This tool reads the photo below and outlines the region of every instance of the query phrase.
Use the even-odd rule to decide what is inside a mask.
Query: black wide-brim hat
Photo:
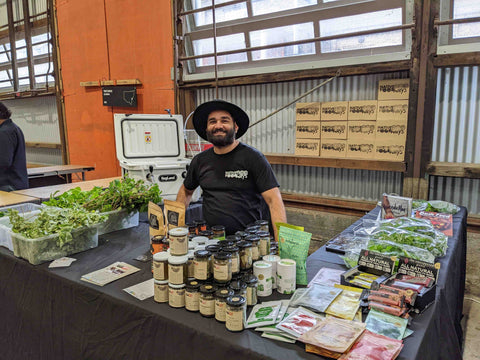
[[[197,107],[193,114],[193,125],[198,135],[205,140],[207,140],[206,130],[208,117],[211,112],[219,110],[227,111],[232,117],[238,127],[238,131],[236,133],[236,139],[240,138],[247,130],[249,126],[249,117],[241,108],[231,103],[221,100],[213,100],[202,104]]]

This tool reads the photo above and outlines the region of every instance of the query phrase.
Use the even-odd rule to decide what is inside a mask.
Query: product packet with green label
[[[297,230],[281,226],[279,232],[279,254],[282,259],[291,259],[296,261],[296,283],[300,285],[307,285],[306,258],[307,260],[310,242],[312,234],[307,232]]]
[[[276,323],[278,314],[282,306],[282,301],[270,301],[255,305],[250,313],[246,323],[245,328],[250,328],[267,325],[274,324]]]

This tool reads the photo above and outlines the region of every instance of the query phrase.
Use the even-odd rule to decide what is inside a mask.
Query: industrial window
[[[41,91],[54,87],[55,82],[51,39],[49,27],[47,0],[0,0],[0,93],[7,93],[27,91]],[[12,55],[11,47],[15,47],[15,51]]]
[[[218,76],[222,77],[325,67],[407,59],[410,57],[411,31],[408,25],[412,24],[413,0],[242,0],[177,0],[177,15],[181,22],[181,33],[177,34],[179,53],[178,59],[183,69],[183,81],[213,78],[216,66]]]
[[[465,23],[457,23],[442,25],[439,26],[438,39],[438,48],[437,53],[440,54],[464,52],[480,51],[480,22],[467,22]],[[480,18],[480,1],[476,0],[441,0],[440,21],[444,21],[474,18]]]

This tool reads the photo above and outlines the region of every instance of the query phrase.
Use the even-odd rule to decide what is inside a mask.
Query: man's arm
[[[279,188],[275,187],[265,191],[261,194],[266,202],[269,208],[271,217],[272,224],[273,226],[275,239],[278,241],[278,237],[277,230],[275,223],[280,222],[286,223],[286,214],[285,209]]]
[[[194,190],[189,190],[182,184],[177,194],[176,201],[181,202],[185,204],[185,209],[187,209],[191,200]]]

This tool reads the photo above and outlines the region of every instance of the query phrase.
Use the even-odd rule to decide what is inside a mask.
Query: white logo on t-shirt
[[[238,170],[234,171],[225,171],[225,178],[232,178],[243,179],[241,180],[248,178],[248,170]]]

